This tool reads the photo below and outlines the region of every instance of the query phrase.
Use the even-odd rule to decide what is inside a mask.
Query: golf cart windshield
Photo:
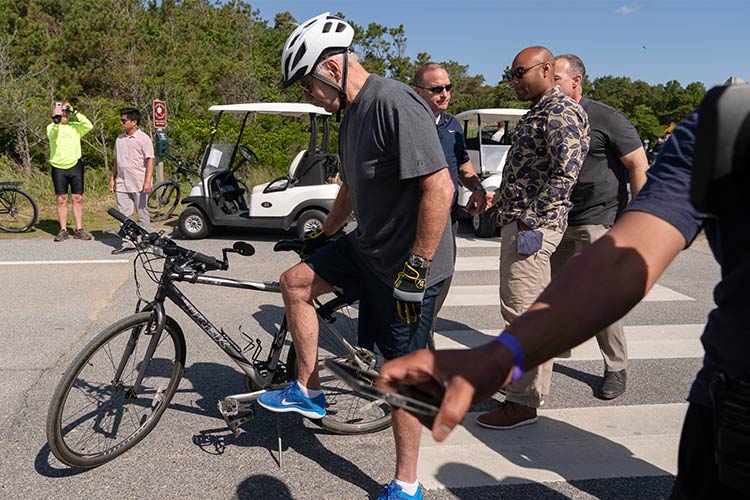
[[[524,109],[502,108],[490,108],[486,109],[470,110],[457,114],[456,118],[462,126],[470,158],[480,178],[484,178],[490,175],[501,171],[511,144],[511,133],[520,119],[528,111]]]

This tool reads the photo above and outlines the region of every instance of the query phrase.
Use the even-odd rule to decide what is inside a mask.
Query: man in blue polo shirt
[[[484,212],[492,198],[492,194],[487,194],[469,158],[464,137],[459,123],[453,116],[446,113],[451,100],[452,83],[446,69],[437,63],[426,63],[416,70],[414,80],[414,89],[427,103],[434,115],[438,134],[456,192],[454,196],[451,212],[454,252],[454,263],[456,254],[455,238],[458,228],[458,203],[459,184],[472,191],[467,206],[469,214],[474,215]],[[446,279],[440,294],[437,298],[432,327],[434,333],[438,315],[448,293],[453,276]]]

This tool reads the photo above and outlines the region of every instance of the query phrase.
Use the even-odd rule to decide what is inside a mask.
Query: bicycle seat
[[[277,252],[288,251],[294,251],[298,254],[304,246],[304,241],[297,239],[286,239],[284,240],[280,240],[275,244],[273,249]]]

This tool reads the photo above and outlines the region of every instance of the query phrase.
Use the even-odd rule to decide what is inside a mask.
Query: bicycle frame
[[[259,369],[257,359],[262,349],[258,343],[251,361],[243,355],[243,349],[221,329],[216,327],[187,297],[174,283],[179,282],[244,289],[275,293],[281,293],[279,282],[273,281],[249,281],[213,276],[199,275],[193,272],[185,273],[170,269],[170,263],[168,259],[153,301],[147,304],[141,311],[155,311],[155,332],[149,349],[152,353],[159,341],[166,321],[164,302],[167,298],[181,310],[218,345],[257,386],[265,389],[248,394],[253,395],[252,400],[269,388],[273,389],[284,386],[271,384],[278,369],[280,356],[288,333],[285,316],[274,337],[264,367],[267,371],[265,377]],[[316,309],[320,322],[345,351],[355,353],[356,349],[331,326],[334,310],[344,301],[343,297],[338,296],[324,304],[316,301]],[[148,366],[144,363],[139,374],[139,381]]]

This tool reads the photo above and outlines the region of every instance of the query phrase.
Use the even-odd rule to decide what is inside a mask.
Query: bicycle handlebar
[[[150,233],[114,208],[107,209],[108,214],[122,223],[120,235],[132,240],[137,243],[138,236],[149,245],[156,247],[161,248],[165,255],[171,257],[183,257],[189,261],[197,262],[204,265],[206,271],[215,270],[227,270],[229,266],[225,251],[223,260],[192,250],[182,247],[176,244],[170,239],[154,232]],[[242,250],[237,249],[237,243],[234,250],[244,255],[251,255],[255,252],[251,245],[242,242],[243,247]]]

